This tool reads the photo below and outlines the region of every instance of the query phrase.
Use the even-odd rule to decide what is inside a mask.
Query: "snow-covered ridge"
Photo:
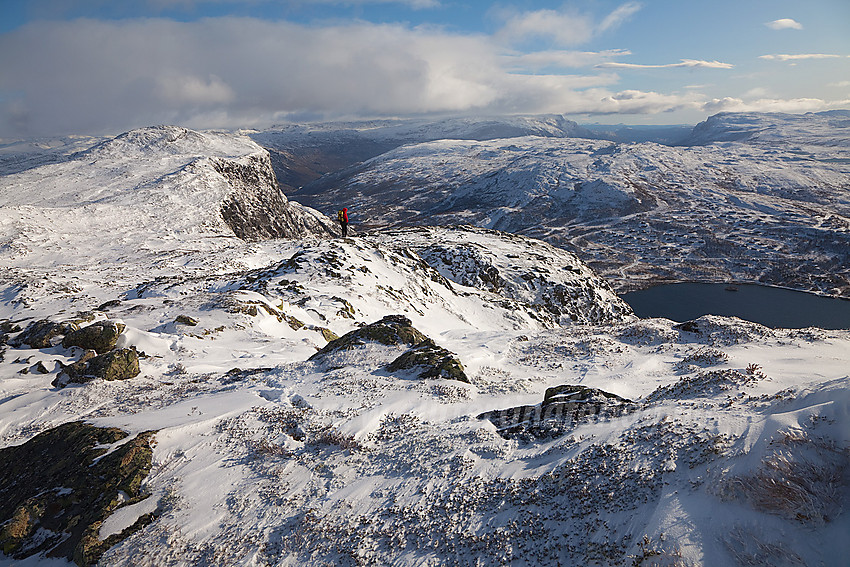
[[[850,110],[838,110],[825,112],[800,114],[772,113],[720,113],[695,126],[690,136],[683,141],[681,145],[704,145],[709,143],[734,141],[773,146],[801,146],[814,145],[840,147],[846,148],[850,147]]]
[[[172,238],[199,243],[210,238],[235,236],[248,239],[330,233],[331,221],[316,212],[288,202],[276,185],[267,151],[245,137],[213,132],[201,133],[169,125],[135,130],[71,155],[66,161],[32,168],[0,178],[0,250],[11,266],[26,267],[48,263],[52,253],[54,262],[89,264],[121,258],[130,262]],[[101,246],[103,241],[113,241],[115,248]],[[121,245],[133,242],[132,248]]]

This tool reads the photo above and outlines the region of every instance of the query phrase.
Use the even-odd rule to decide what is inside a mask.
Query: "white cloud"
[[[785,18],[765,23],[766,26],[770,28],[775,30],[792,29],[796,29],[798,30],[803,29],[803,26],[795,20],[788,18]]]
[[[635,64],[615,62],[607,62],[598,64],[597,67],[604,68],[631,69],[651,69],[674,68],[702,68],[725,69],[733,69],[734,65],[717,61],[708,61],[685,59],[681,59],[679,63],[650,65],[652,64]]]
[[[814,53],[812,54],[771,54],[759,56],[759,58],[768,60],[791,61],[795,61],[813,59],[824,59],[839,58],[843,56],[835,54],[822,54]]]
[[[309,26],[244,18],[217,18],[184,23],[161,19],[110,21],[83,20],[33,23],[0,37],[0,81],[0,136],[111,132],[152,124],[175,123],[197,128],[263,126],[285,115],[305,114],[330,117],[403,115],[436,112],[510,113],[559,112],[655,112],[684,103],[677,96],[618,94],[606,89],[618,81],[617,76],[592,69],[592,64],[629,53],[618,49],[604,52],[545,52],[537,54],[508,53],[489,37],[453,35],[439,30],[392,25],[355,24],[334,26]],[[588,73],[552,74],[551,68],[591,67]]]
[[[616,9],[603,20],[598,27],[598,32],[603,32],[614,29],[618,27],[641,9],[642,5],[637,2],[629,2],[622,5]]]
[[[207,105],[222,103],[229,103],[235,100],[235,94],[232,88],[215,75],[211,75],[206,79],[191,75],[158,76],[156,82],[157,86],[154,93],[165,102],[174,104]]]
[[[592,16],[574,11],[546,9],[522,12],[503,9],[499,15],[506,22],[497,36],[504,41],[518,43],[530,40],[541,39],[563,46],[570,46],[585,43],[601,33],[617,28],[643,7],[639,2],[627,2],[617,8],[597,24]]]
[[[535,38],[543,38],[554,42],[559,45],[576,45],[588,42],[594,35],[594,26],[592,20],[587,16],[576,14],[569,14],[547,9],[514,14],[508,17],[499,35],[506,40],[512,42],[520,42]]]
[[[533,52],[506,56],[505,59],[508,66],[516,69],[535,70],[546,68],[576,68],[596,66],[613,58],[631,54],[628,50],[616,49],[597,52],[587,52],[554,50]]]

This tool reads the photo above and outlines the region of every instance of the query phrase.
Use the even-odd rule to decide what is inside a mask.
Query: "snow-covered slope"
[[[695,127],[690,136],[683,141],[683,145],[703,145],[716,142],[737,141],[760,145],[781,146],[829,146],[845,148],[850,147],[850,110],[837,110],[828,112],[797,114],[773,113],[722,113],[712,116]]]
[[[67,564],[43,553],[107,565],[652,565],[838,565],[848,554],[850,475],[850,331],[768,329],[745,321],[707,316],[695,321],[637,320],[604,282],[572,254],[529,238],[472,227],[412,227],[338,240],[318,237],[248,241],[236,238],[220,222],[208,230],[181,217],[204,200],[191,183],[226,193],[224,176],[207,164],[219,160],[243,164],[250,143],[220,135],[225,150],[206,155],[180,149],[173,156],[194,156],[178,174],[162,136],[132,146],[165,144],[125,163],[111,154],[119,139],[66,163],[44,166],[43,206],[8,189],[37,169],[2,178],[7,239],[0,276],[0,526],[0,546],[18,558],[0,557],[0,565]],[[115,205],[125,206],[135,228],[125,239],[102,228],[108,216],[85,216]],[[138,363],[116,381],[94,367],[112,352]],[[467,379],[430,378],[422,377],[447,362]],[[96,427],[87,446],[80,440],[81,420]],[[130,179],[131,192],[117,190],[121,179]],[[96,501],[96,513],[82,502]]]
[[[848,123],[837,115],[784,118],[771,115],[756,118],[774,126],[749,130],[747,135],[760,143],[718,142],[701,146],[675,147],[646,143],[624,145],[605,141],[528,137],[484,141],[444,140],[405,146],[318,180],[292,195],[324,212],[345,202],[351,210],[352,222],[363,227],[465,223],[533,236],[572,249],[622,291],[663,281],[751,281],[850,297],[850,173]],[[721,124],[743,123],[755,128],[756,119],[750,116],[725,115],[707,122],[715,126],[696,130],[721,132]],[[794,135],[799,129],[810,133],[782,144],[769,141],[784,131]]]

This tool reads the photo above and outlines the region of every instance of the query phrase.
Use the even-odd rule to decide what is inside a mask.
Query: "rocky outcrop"
[[[68,348],[75,346],[96,351],[99,354],[103,354],[114,349],[117,343],[119,335],[124,331],[125,325],[122,323],[106,320],[86,326],[66,334],[62,342],[63,347]]]
[[[430,339],[426,339],[410,349],[397,358],[387,366],[388,371],[395,372],[405,370],[414,371],[417,378],[441,378],[469,382],[462,365],[455,354],[437,345]]]
[[[341,353],[369,344],[376,344],[388,346],[402,346],[406,345],[411,347],[384,367],[390,372],[406,372],[420,379],[433,378],[441,378],[469,382],[462,365],[455,354],[435,344],[434,341],[413,327],[410,319],[402,315],[389,315],[376,322],[359,328],[329,342],[325,347],[315,353],[309,360],[328,361],[336,354]],[[339,365],[337,360],[333,365]]]
[[[309,360],[318,360],[329,354],[352,349],[370,343],[376,343],[384,345],[416,345],[428,340],[426,336],[412,326],[410,319],[402,315],[389,315],[376,322],[352,331],[335,340],[330,341],[326,346],[311,356]]]
[[[517,235],[469,226],[459,226],[450,229],[439,227],[421,227],[406,229],[394,229],[390,234],[398,245],[403,245],[414,251],[431,267],[452,282],[465,286],[488,291],[523,306],[532,313],[560,324],[579,323],[604,324],[629,321],[634,317],[630,306],[615,294],[608,283],[597,275],[574,254],[541,241]]]
[[[128,433],[115,428],[101,428],[81,422],[71,422],[42,433],[22,445],[0,449],[0,550],[16,559],[22,559],[40,553],[73,561],[82,566],[95,564],[104,551],[153,520],[153,515],[142,516],[129,528],[104,540],[99,539],[99,527],[118,507],[138,502],[148,497],[142,491],[142,482],[150,471],[152,455],[151,441],[155,432],[144,432],[110,452],[108,446],[125,439]]]
[[[537,405],[521,406],[482,413],[476,417],[491,421],[497,428],[500,435],[505,438],[533,441],[557,437],[566,433],[580,423],[596,420],[618,417],[636,410],[638,406],[632,401],[602,390],[576,385],[563,385],[547,389],[542,403]]]

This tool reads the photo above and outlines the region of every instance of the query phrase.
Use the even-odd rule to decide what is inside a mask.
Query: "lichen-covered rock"
[[[99,355],[110,351],[115,348],[120,334],[126,329],[123,323],[107,320],[91,324],[66,334],[62,341],[62,347],[67,348],[75,346],[96,351]]]
[[[0,321],[0,337],[4,337],[11,333],[19,332],[22,330],[20,326],[8,320],[3,320],[5,321]]]
[[[500,435],[505,438],[532,441],[557,437],[564,434],[580,423],[594,420],[618,417],[636,410],[639,406],[632,401],[602,390],[578,385],[562,385],[545,390],[543,403],[536,405],[515,407],[487,412],[478,415],[478,419],[488,419],[496,426]]]
[[[322,335],[325,340],[329,342],[338,339],[339,337],[338,335],[329,329],[324,327],[314,327],[314,329],[319,331]]]
[[[126,348],[113,350],[101,355],[92,356],[93,351],[86,351],[80,360],[63,368],[58,377],[54,380],[53,385],[57,387],[63,387],[70,383],[85,383],[94,379],[113,380],[125,380],[135,377],[140,373],[138,352],[133,348]]]
[[[469,382],[462,365],[455,354],[437,345],[430,339],[426,339],[404,353],[388,365],[387,369],[392,372],[417,369],[417,378],[441,378]]]
[[[175,322],[176,323],[189,326],[197,326],[199,323],[199,321],[189,316],[182,314],[176,317]]]
[[[328,354],[340,351],[347,350],[369,343],[376,343],[386,345],[407,345],[412,346],[427,340],[426,336],[412,326],[410,319],[402,315],[388,315],[378,321],[349,332],[337,339],[331,341],[323,348],[310,357],[310,360],[318,359]]]
[[[78,329],[77,325],[69,323],[61,323],[48,320],[32,321],[25,329],[12,340],[8,342],[13,346],[22,346],[27,345],[32,348],[36,349],[49,348],[53,346],[56,339],[74,331]]]
[[[101,428],[81,422],[71,422],[42,433],[22,445],[0,449],[0,549],[17,560],[41,553],[74,561],[81,566],[94,564],[104,551],[153,519],[151,515],[141,518],[131,527],[102,541],[98,537],[99,526],[119,505],[136,503],[147,497],[141,490],[142,482],[150,471],[152,455],[151,441],[155,432],[146,432],[123,444],[107,455],[105,446],[113,444],[127,437],[127,433],[115,428]],[[121,491],[130,499],[125,503]]]

